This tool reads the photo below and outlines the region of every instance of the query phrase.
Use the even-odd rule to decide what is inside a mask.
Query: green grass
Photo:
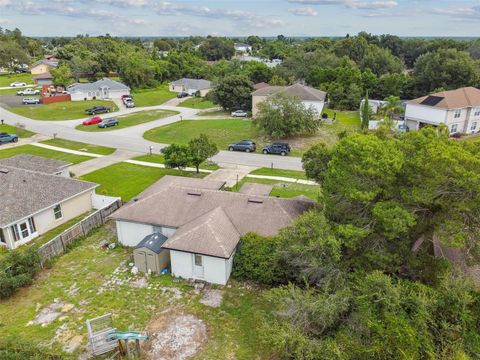
[[[126,163],[119,163],[94,171],[81,177],[84,180],[100,184],[96,190],[97,194],[122,197],[122,200],[127,201],[137,195],[165,175],[169,175],[195,177],[202,177],[206,174],[197,174],[193,172],[181,171],[173,169],[167,169],[155,168]]]
[[[253,171],[249,174],[256,175],[260,175],[275,176],[292,178],[297,179],[307,179],[306,175],[304,171],[287,170],[279,169],[274,169],[263,167],[265,168],[260,168]]]
[[[32,155],[64,161],[75,164],[88,160],[92,159],[91,157],[71,154],[52,150],[47,149],[31,145],[24,145],[16,147],[2,149],[0,148],[0,158],[6,158],[21,154],[27,154]]]
[[[146,154],[148,155],[144,155],[136,157],[131,160],[134,160],[148,162],[160,164],[164,164],[164,159],[163,155],[159,154]],[[220,168],[216,163],[206,161],[202,164],[200,166],[201,169],[212,170],[216,170]]]
[[[199,109],[207,109],[212,108],[217,106],[216,104],[211,101],[205,99],[200,97],[192,97],[180,103],[178,106]]]
[[[134,100],[135,106],[138,107],[153,106],[162,104],[171,99],[176,97],[177,94],[169,91],[168,84],[164,84],[157,88],[152,89],[148,89],[134,90],[132,93]]]
[[[10,74],[0,75],[0,87],[5,87],[10,86],[11,83],[16,82],[24,82],[28,84],[33,84],[33,79],[31,74],[29,73],[24,73],[20,74]]]
[[[65,360],[75,360],[88,346],[85,320],[109,313],[112,313],[114,326],[120,331],[135,330],[143,331],[149,321],[162,311],[176,309],[195,316],[202,320],[207,326],[208,341],[204,344],[196,359],[222,360],[227,359],[248,359],[267,360],[271,354],[271,349],[265,348],[260,340],[261,332],[261,323],[270,311],[268,303],[262,295],[263,289],[253,289],[231,280],[229,286],[223,288],[224,294],[222,305],[218,308],[207,307],[199,302],[200,296],[195,293],[195,289],[186,282],[174,282],[170,275],[148,277],[148,288],[133,287],[129,284],[133,279],[127,264],[132,260],[132,250],[118,246],[112,250],[102,249],[102,244],[116,241],[115,233],[107,226],[94,231],[69,252],[55,260],[51,269],[46,269],[37,277],[32,285],[23,288],[8,299],[0,301],[0,328],[4,330],[0,339],[0,346],[9,342],[16,344],[26,343],[43,348]],[[74,308],[44,327],[36,324],[26,326],[29,322],[35,319],[40,310],[53,303],[55,298],[67,304],[73,304]],[[81,347],[71,354],[64,353],[63,348],[68,341],[75,336],[81,336]],[[180,300],[173,297],[170,288],[180,292]],[[114,283],[115,278],[122,282]]]
[[[19,138],[27,138],[32,136],[36,133],[27,130],[20,127],[10,126],[12,125],[2,124],[4,125],[0,125],[0,133],[5,132],[11,134],[17,134]]]
[[[111,127],[104,128],[100,128],[96,125],[92,125],[86,126],[79,124],[76,129],[84,131],[93,132],[102,132],[120,129],[129,127],[152,121],[175,115],[180,113],[176,111],[164,110],[151,110],[149,111],[142,111],[134,113],[127,115],[115,117],[119,120],[119,125]]]
[[[204,117],[211,116],[224,116],[226,117],[230,116],[230,113],[226,111],[222,110],[216,110],[214,111],[202,111],[197,114],[199,116],[206,116]]]
[[[75,101],[54,103],[45,105],[14,107],[8,110],[12,112],[32,119],[41,120],[67,120],[85,118],[89,116],[84,112],[87,109],[97,105],[102,105],[110,107],[111,112],[117,111],[118,107],[111,101],[93,100],[87,101]]]
[[[57,139],[53,139],[42,141],[42,143],[53,146],[74,150],[103,155],[109,155],[116,151],[116,149],[108,147],[100,146],[79,142],[72,141],[63,139]]]
[[[318,200],[320,192],[320,186],[316,185],[307,185],[295,183],[286,182],[282,182],[277,180],[263,179],[249,178],[244,178],[238,183],[238,189],[235,185],[232,189],[234,191],[239,191],[243,184],[248,182],[253,183],[268,184],[274,186],[270,194],[272,196],[278,196],[284,198],[290,198],[298,196],[303,195],[313,200]]]
[[[222,120],[186,120],[167,125],[149,130],[144,134],[144,138],[151,141],[170,144],[172,143],[185,144],[195,137],[202,133],[207,134],[212,141],[215,142],[220,150],[226,149],[229,144],[244,139],[248,139],[257,140],[258,136],[258,132],[250,120],[226,119]]]

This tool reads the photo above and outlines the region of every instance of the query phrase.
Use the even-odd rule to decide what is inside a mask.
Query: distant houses
[[[178,80],[177,80],[170,83],[169,88],[170,91],[178,93],[183,92],[187,93],[192,96],[197,95],[204,97],[212,88],[212,84],[209,80],[199,79],[183,78]]]
[[[72,101],[77,101],[97,99],[121,99],[125,95],[130,95],[130,88],[122,83],[108,78],[103,78],[103,79],[90,83],[75,83],[67,87],[66,90],[70,95]]]
[[[251,53],[252,51],[252,46],[248,44],[244,43],[235,43],[234,46],[236,52],[243,53]]]
[[[259,110],[257,105],[272,96],[281,93],[298,99],[308,108],[313,107],[319,118],[321,115],[325,104],[326,92],[307,86],[299,84],[295,84],[290,86],[270,86],[262,87],[252,93],[252,116],[256,117]]]

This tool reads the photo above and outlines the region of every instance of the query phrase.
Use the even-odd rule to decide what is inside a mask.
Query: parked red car
[[[83,121],[83,125],[85,125],[85,126],[97,124],[103,121],[103,119],[99,116],[94,116],[88,119]]]

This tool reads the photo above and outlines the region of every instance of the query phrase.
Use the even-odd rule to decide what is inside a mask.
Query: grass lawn
[[[216,110],[214,111],[202,111],[197,114],[197,116],[206,116],[204,117],[211,116],[223,116],[227,117],[230,116],[230,113],[226,111],[222,110]]]
[[[320,186],[316,185],[307,185],[295,183],[283,182],[276,180],[264,179],[248,178],[244,178],[239,182],[238,187],[234,186],[231,191],[237,191],[241,188],[243,184],[248,182],[252,183],[269,184],[274,186],[270,194],[272,196],[276,196],[284,198],[290,198],[298,196],[303,195],[313,200],[318,200],[320,192]]]
[[[4,125],[0,125],[0,133],[5,132],[11,134],[17,134],[19,138],[27,138],[33,136],[35,133],[32,132],[22,128],[13,126],[12,125],[2,124]]]
[[[169,91],[168,84],[164,84],[157,88],[151,89],[146,89],[134,90],[132,93],[136,107],[141,107],[158,105],[162,104],[171,99],[176,97],[177,94]]]
[[[163,155],[159,154],[145,154],[147,155],[143,155],[133,158],[133,160],[148,162],[162,164],[164,164],[164,160]],[[217,164],[212,162],[207,161],[200,165],[201,170],[202,169],[211,170],[216,170],[220,168]]]
[[[26,343],[44,348],[48,352],[67,360],[76,359],[88,347],[85,320],[109,313],[113,315],[114,326],[120,331],[135,330],[142,331],[153,317],[163,311],[176,309],[196,317],[204,322],[207,328],[207,340],[195,358],[216,360],[233,359],[268,359],[272,353],[261,344],[261,322],[269,313],[268,303],[262,295],[263,290],[250,288],[231,280],[228,287],[223,288],[223,302],[219,308],[213,308],[199,303],[201,295],[196,294],[193,287],[184,281],[174,282],[170,275],[157,276],[153,275],[147,278],[148,287],[133,287],[132,282],[139,278],[132,275],[127,264],[132,260],[131,250],[118,246],[112,250],[102,249],[101,244],[116,241],[116,235],[108,225],[93,232],[69,252],[58,258],[50,269],[46,269],[37,277],[32,285],[22,288],[10,298],[0,302],[0,327],[4,330],[0,342],[0,347],[8,343],[19,344]],[[34,321],[41,310],[54,303],[55,298],[64,304],[70,304],[70,310],[65,309],[61,316],[44,326],[29,322]],[[80,340],[80,345],[72,354],[67,354],[63,349],[73,340]]]
[[[111,112],[118,111],[118,107],[111,101],[93,100],[87,101],[75,101],[54,103],[46,105],[26,106],[9,108],[9,111],[32,119],[41,120],[67,120],[84,118],[89,116],[84,112],[87,109],[97,105],[102,105],[110,107]]]
[[[304,171],[287,170],[279,169],[275,169],[264,167],[265,168],[260,168],[253,171],[249,174],[256,175],[260,175],[275,176],[292,178],[299,179],[307,179],[306,175]]]
[[[202,133],[207,134],[217,145],[220,150],[226,149],[229,144],[244,139],[248,139],[257,140],[259,131],[255,128],[250,120],[227,119],[221,120],[185,120],[168,125],[152,129],[143,134],[145,139],[161,143],[172,144],[170,143],[184,144],[188,143],[188,141]]]
[[[0,158],[6,158],[21,154],[27,154],[32,155],[64,161],[75,164],[88,160],[92,159],[91,157],[71,154],[42,148],[36,146],[30,145],[25,145],[21,146],[2,149],[0,146]]]
[[[53,146],[74,150],[87,152],[97,154],[103,155],[107,155],[112,154],[117,149],[108,147],[100,146],[79,142],[72,141],[63,139],[58,139],[53,139],[42,141],[42,143]]]
[[[211,101],[205,99],[200,97],[192,97],[180,103],[178,106],[199,109],[207,109],[212,108],[217,106],[216,104]]]
[[[475,142],[479,142],[480,140],[480,134],[472,134],[474,135],[469,135],[462,137],[459,139],[460,141]]]
[[[143,111],[134,113],[127,115],[115,117],[119,120],[119,125],[111,127],[104,128],[100,128],[96,125],[85,126],[80,124],[75,128],[82,131],[95,132],[102,132],[125,128],[160,119],[178,114],[179,112],[175,111],[165,110],[152,110],[150,111]]]
[[[6,87],[10,86],[11,83],[16,82],[24,82],[28,84],[32,84],[33,82],[32,75],[29,73],[24,73],[20,74],[8,74],[0,75],[0,87]]]
[[[122,200],[127,201],[137,195],[165,175],[170,175],[194,177],[203,177],[207,174],[202,173],[198,174],[193,172],[181,171],[173,169],[165,169],[149,167],[126,163],[119,163],[91,172],[81,177],[82,180],[90,181],[101,185],[96,190],[97,194],[112,196],[120,196]]]

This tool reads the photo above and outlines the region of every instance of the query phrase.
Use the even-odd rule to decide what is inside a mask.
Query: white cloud
[[[107,4],[112,6],[125,7],[142,7],[148,5],[148,0],[92,0],[98,3]]]
[[[368,9],[372,10],[379,9],[392,8],[397,6],[398,2],[394,0],[338,0],[288,0],[288,2],[293,3],[308,5],[341,5],[347,8],[360,9]]]
[[[314,16],[318,15],[318,12],[312,8],[308,7],[306,8],[302,8],[288,9],[289,12],[295,15],[300,16]]]
[[[471,7],[467,7],[461,8],[463,7],[453,9],[453,8],[448,9],[444,8],[437,8],[433,9],[433,14],[450,16],[451,17],[462,19],[469,19],[480,20],[480,6],[473,6]]]
[[[12,1],[10,0],[0,0],[0,7],[6,7],[12,5]]]
[[[12,23],[11,19],[0,18],[0,25],[10,24]]]

